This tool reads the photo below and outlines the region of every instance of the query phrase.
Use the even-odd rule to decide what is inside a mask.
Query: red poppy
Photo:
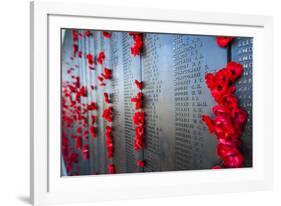
[[[79,134],[83,133],[82,132],[82,127],[80,126],[76,128],[76,132]]]
[[[107,94],[105,91],[104,95],[104,99],[107,104],[109,104],[110,103],[109,98],[108,92]]]
[[[73,29],[72,32],[72,37],[73,41],[78,41],[78,33],[76,29]]]
[[[116,168],[114,164],[109,164],[108,167],[108,173],[112,174],[116,173]]]
[[[92,138],[96,138],[97,137],[95,127],[91,125],[89,128],[89,132],[92,137]]]
[[[230,110],[226,107],[222,105],[217,105],[213,107],[213,111],[216,116],[224,116],[228,117],[230,113]]]
[[[139,137],[140,136],[136,136],[134,140],[134,150],[138,151],[139,150],[144,148],[145,144],[144,143],[143,136]]]
[[[105,38],[110,38],[111,37],[111,33],[107,32],[103,31],[105,32],[102,32],[102,33]]]
[[[77,44],[73,44],[73,55],[75,58],[78,51],[78,45]]]
[[[138,92],[137,96],[133,98],[131,98],[131,102],[134,102],[135,104],[135,109],[140,109],[142,106],[142,101],[143,93],[142,92]]]
[[[97,107],[95,102],[91,102],[88,106],[87,104],[87,108],[89,111],[96,110],[97,110]]]
[[[130,35],[133,37],[134,43],[132,47],[131,48],[131,53],[134,55],[132,56],[136,56],[139,55],[141,51],[143,46],[142,35],[141,33],[133,32],[129,32],[129,36]]]
[[[105,67],[104,69],[104,73],[102,73],[102,75],[104,78],[105,79],[111,79],[112,77],[112,71],[109,69]]]
[[[238,168],[242,167],[244,163],[244,158],[243,156],[240,152],[234,155],[226,156],[221,159],[223,159],[223,163],[225,167],[232,168]]]
[[[135,133],[137,136],[141,136],[144,135],[144,127],[142,126],[137,127],[135,129]]]
[[[220,37],[216,37],[216,41],[219,46],[224,48],[225,46],[226,48],[233,39],[233,37],[229,37],[219,36]]]
[[[79,95],[85,97],[87,97],[87,88],[84,86],[82,86],[79,91]]]
[[[82,149],[82,138],[83,137],[79,136],[75,139],[75,145],[76,149],[80,149],[78,150]]]
[[[211,73],[207,73],[205,76],[205,81],[207,85],[207,86],[209,89],[213,89],[216,85],[216,80],[215,76]]]
[[[137,166],[143,168],[145,166],[145,162],[142,160],[137,160]]]
[[[231,81],[234,82],[240,77],[241,77],[241,76],[243,72],[243,66],[240,64],[232,61],[227,64],[227,69],[228,75]]]
[[[223,96],[220,103],[224,106],[231,110],[237,108],[238,108],[238,101],[237,97],[233,94],[227,94]]]
[[[141,82],[137,80],[134,81],[138,89],[141,90],[142,88],[142,82]]]
[[[98,56],[97,62],[100,64],[103,64],[104,61],[106,57],[105,58],[105,53],[102,51],[101,51]]]
[[[133,117],[133,121],[135,125],[139,126],[144,125],[144,115],[145,115],[144,111],[139,111],[141,112],[135,112]]]
[[[95,124],[96,120],[96,116],[94,115],[91,116],[92,122],[92,124]]]
[[[112,122],[112,118],[113,120],[112,115],[112,109],[113,108],[109,107],[103,111],[103,115],[102,116],[106,121],[111,122]]]
[[[202,121],[205,122],[205,123],[207,126],[210,133],[213,133],[214,131],[214,125],[213,121],[210,117],[206,115],[202,115]]]
[[[103,77],[99,76],[98,77],[97,76],[98,80],[102,82],[103,81],[104,81]]]
[[[85,32],[85,36],[88,37],[92,36],[92,34],[90,30],[86,30]]]
[[[237,132],[234,127],[230,119],[226,117],[222,116],[218,116],[213,120],[214,124],[214,131],[219,138],[226,138],[226,139],[230,138],[234,138],[238,136]]]
[[[221,157],[223,157],[237,154],[238,153],[239,153],[238,149],[235,147],[233,147],[228,145],[222,144],[218,144],[217,147],[217,155]]]
[[[248,116],[247,112],[239,108],[234,108],[236,109],[232,109],[231,111],[231,115],[232,121],[235,123],[233,124],[239,126],[237,127],[242,127],[246,121],[247,120],[247,116]]]
[[[94,60],[93,55],[89,53],[89,54],[86,55],[87,60],[89,65],[93,65],[94,64]]]

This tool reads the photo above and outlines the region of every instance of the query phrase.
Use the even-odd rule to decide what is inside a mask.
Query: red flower
[[[104,64],[103,63],[105,59],[105,53],[102,51],[101,51],[98,56],[97,62],[100,64]]]
[[[211,89],[213,89],[216,85],[216,79],[214,75],[210,73],[207,73],[205,76],[205,80],[208,88]]]
[[[240,128],[241,127],[243,126],[247,119],[248,114],[247,113],[247,112],[239,108],[236,108],[234,109],[231,110],[231,116],[233,122],[235,123],[233,124]]]
[[[134,149],[137,151],[144,148],[145,145],[144,142],[143,136],[136,136],[134,140]]]
[[[114,164],[109,164],[108,167],[108,173],[112,174],[116,173],[116,168]]]
[[[111,33],[107,32],[102,32],[103,36],[106,38],[110,38],[111,37]]]
[[[214,125],[213,121],[210,117],[206,115],[202,115],[202,121],[205,122],[205,123],[207,126],[210,133],[213,133],[214,131]]]
[[[218,141],[217,150],[217,154],[223,161],[223,166],[231,168],[242,167],[244,163],[244,157],[240,152],[238,148],[241,143],[239,139],[243,126],[247,120],[247,112],[239,108],[238,100],[234,94],[235,88],[231,83],[233,83],[242,75],[243,71],[242,65],[235,62],[228,62],[227,67],[220,70],[214,74],[209,73],[205,75],[205,80],[208,87],[211,91],[211,93],[214,98],[219,104],[213,107],[213,111],[216,117],[213,121],[207,115],[202,115],[202,119],[208,127],[210,132],[214,132],[216,134]],[[213,168],[221,168],[221,166],[216,166]]]
[[[227,70],[229,77],[232,82],[235,82],[240,76],[241,78],[241,76],[243,72],[243,66],[240,64],[232,61],[228,63],[227,66]]]
[[[82,132],[82,127],[80,126],[76,128],[76,132],[79,134],[83,133]]]
[[[144,114],[145,116],[144,111],[139,111],[141,112],[135,112],[133,117],[133,121],[135,125],[139,126],[144,125]]]
[[[111,79],[112,77],[112,71],[109,69],[105,67],[104,69],[104,73],[101,74],[104,79]]]
[[[85,36],[88,37],[92,36],[92,34],[90,30],[86,30],[85,32]]]
[[[234,168],[238,168],[243,167],[244,162],[244,158],[242,154],[240,152],[237,154],[224,157],[223,158],[224,163],[223,161],[225,167]]]
[[[77,44],[73,44],[73,55],[75,58],[78,51],[78,45]]]
[[[72,35],[73,41],[78,41],[78,33],[76,29],[73,29],[72,31]]]
[[[92,138],[96,138],[97,137],[96,134],[95,127],[91,125],[89,128],[89,132],[92,137]]]
[[[91,116],[92,122],[92,124],[95,124],[96,118],[96,116],[94,115]]]
[[[109,122],[112,122],[112,118],[113,120],[112,115],[112,109],[113,108],[109,107],[103,111],[103,113],[102,117]]]
[[[132,56],[136,56],[139,55],[141,51],[143,46],[142,35],[141,33],[133,32],[129,32],[129,35],[133,36],[134,43],[132,47],[131,48],[131,53],[134,55]]]
[[[230,113],[230,110],[226,107],[222,105],[217,105],[213,107],[213,111],[216,116],[223,116],[228,117]]]
[[[142,88],[142,82],[140,82],[137,80],[135,80],[135,83],[138,89],[141,90]]]
[[[82,138],[83,137],[79,136],[74,140],[76,140],[75,145],[76,149],[82,149]]]
[[[234,109],[238,107],[238,100],[235,95],[231,94],[226,94],[226,95],[222,97],[221,102],[221,104],[229,109]]]
[[[229,37],[219,36],[221,37],[216,37],[216,41],[219,46],[225,48],[223,47],[227,47],[229,43],[233,40],[233,37]]]
[[[109,97],[108,93],[104,93],[104,99],[107,104],[109,104],[110,103],[109,98]]]
[[[86,55],[87,60],[89,65],[93,65],[94,63],[94,59],[92,55],[92,53],[91,55],[90,53]]]
[[[234,127],[230,119],[226,117],[220,116],[218,116],[213,120],[214,124],[214,131],[219,138],[226,138],[226,139],[230,138],[234,138],[238,136],[237,132]]]
[[[98,77],[97,76],[98,80],[102,82],[103,81],[104,81],[103,77],[99,76]]]
[[[142,126],[137,127],[135,128],[135,132],[136,136],[139,136],[137,137],[142,136],[144,135],[144,127]]]
[[[142,101],[143,93],[142,92],[138,92],[137,96],[133,98],[131,98],[131,102],[134,102],[135,104],[135,109],[140,109],[142,106]]]
[[[143,168],[145,166],[145,162],[142,160],[137,160],[137,166]]]
[[[95,102],[91,102],[88,106],[87,104],[87,108],[89,111],[96,110],[97,110],[97,107]]]
[[[87,97],[87,88],[84,86],[83,85],[80,89],[79,94],[80,96]]]
[[[221,157],[223,157],[237,154],[238,153],[239,153],[238,149],[235,147],[230,146],[223,144],[218,144],[217,147],[217,155]]]

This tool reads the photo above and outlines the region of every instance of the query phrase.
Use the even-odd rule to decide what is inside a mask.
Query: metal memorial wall
[[[230,48],[224,49],[217,46],[214,36],[164,34],[144,33],[143,38],[144,47],[140,56],[135,57],[129,52],[133,41],[127,32],[112,32],[111,38],[103,38],[101,31],[94,31],[92,36],[88,38],[78,38],[78,46],[83,55],[90,53],[96,57],[101,50],[106,54],[104,66],[112,69],[112,80],[107,82],[105,87],[99,87],[97,77],[102,69],[97,63],[94,69],[89,69],[85,58],[76,58],[70,61],[72,54],[72,35],[70,29],[65,29],[62,40],[62,82],[71,81],[71,77],[66,73],[69,68],[74,68],[73,73],[80,77],[81,85],[85,85],[90,92],[87,97],[81,99],[81,103],[88,104],[94,101],[98,106],[97,111],[87,111],[87,120],[90,126],[92,114],[97,116],[95,124],[98,138],[83,138],[83,142],[89,144],[89,157],[86,161],[80,151],[76,151],[79,155],[79,160],[75,170],[75,174],[67,174],[63,171],[61,175],[83,175],[106,174],[109,161],[106,156],[105,133],[105,123],[102,117],[102,111],[107,107],[103,100],[105,92],[109,93],[113,109],[112,133],[114,145],[114,155],[112,160],[116,166],[116,173],[149,172],[183,170],[210,169],[219,161],[216,152],[217,139],[209,133],[207,128],[201,120],[202,114],[212,115],[212,107],[215,103],[205,82],[204,77],[207,72],[212,72],[224,67],[230,59],[241,63],[244,68],[243,76],[235,85],[238,98],[241,105],[249,114],[248,121],[243,132],[241,148],[245,158],[245,167],[252,167],[252,38],[243,37],[235,39]],[[145,121],[145,149],[139,153],[133,149],[135,130],[132,119],[135,109],[130,99],[138,92],[134,83],[135,79],[142,80],[143,86]],[[142,157],[146,163],[143,169],[137,168],[135,161]],[[68,140],[75,151],[75,140],[67,133]],[[79,125],[75,125],[71,130],[75,131]]]

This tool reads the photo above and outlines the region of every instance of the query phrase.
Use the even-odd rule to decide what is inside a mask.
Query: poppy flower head
[[[94,63],[94,59],[92,54],[88,53],[86,56],[87,61],[89,65],[93,65]]]
[[[101,51],[98,56],[97,61],[99,64],[103,64],[104,61],[106,57],[105,58],[105,54],[104,51]]]
[[[88,37],[92,36],[92,34],[90,30],[86,30],[84,34],[85,34],[86,37]]]
[[[213,133],[214,131],[214,125],[213,121],[210,117],[206,115],[202,115],[202,121],[205,122],[205,123],[207,126],[210,133]]]
[[[109,164],[108,167],[108,173],[112,174],[116,173],[116,168],[114,164]]]
[[[97,137],[96,132],[96,130],[94,126],[92,124],[89,128],[89,132],[92,137],[92,138],[96,138]]]
[[[135,112],[133,117],[133,121],[135,125],[140,126],[144,125],[144,116],[145,114],[143,110],[139,112]]]
[[[112,122],[113,119],[112,114],[112,107],[109,107],[103,111],[103,115],[102,116],[106,121],[111,122]]]
[[[109,95],[109,94],[105,92],[104,95],[104,101],[108,104],[110,104]]]
[[[142,82],[141,82],[137,80],[134,81],[138,89],[141,90],[142,88]]]
[[[232,61],[227,64],[227,69],[226,67],[228,74],[228,75],[231,81],[234,82],[240,77],[241,77],[241,76],[243,72],[243,66],[240,64]]]
[[[220,37],[216,37],[216,41],[219,46],[223,48],[227,47],[233,39],[233,37],[229,37],[219,36]]]
[[[145,164],[146,163],[142,160],[137,160],[137,166],[141,168],[144,168]]]
[[[105,31],[103,32],[102,33],[105,38],[110,38],[111,37],[111,33]]]

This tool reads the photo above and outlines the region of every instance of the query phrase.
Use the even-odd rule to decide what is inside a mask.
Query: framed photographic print
[[[60,203],[153,197],[224,192],[232,192],[271,189],[272,183],[272,17],[261,16],[149,9],[112,7],[75,2],[36,1],[31,3],[31,138],[31,197],[33,204]]]

